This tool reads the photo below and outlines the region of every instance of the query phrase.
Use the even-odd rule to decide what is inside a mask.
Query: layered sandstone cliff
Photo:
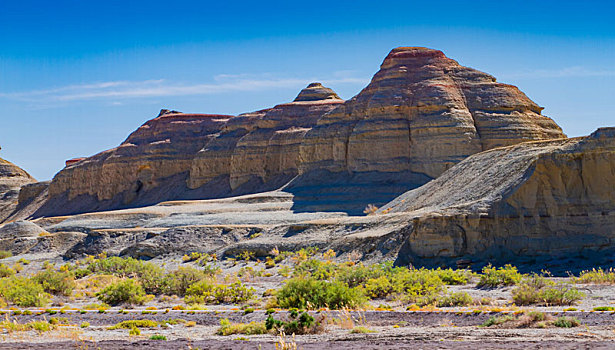
[[[400,196],[382,208],[382,212],[398,213],[414,217],[405,234],[404,246],[400,253],[400,259],[409,262],[433,263],[465,257],[476,259],[507,260],[512,261],[520,257],[542,256],[592,259],[615,251],[615,128],[602,128],[587,137],[525,143],[484,152],[471,156],[428,184]]]
[[[134,132],[119,146],[90,157],[68,166],[57,174],[49,186],[49,200],[39,211],[39,215],[92,211],[121,207],[150,204],[177,195],[183,191],[182,183],[186,180],[195,154],[218,134],[230,117],[226,115],[186,114],[174,111],[162,110],[159,116],[147,122]]]
[[[460,65],[437,50],[413,47],[401,47],[391,51],[368,86],[356,96],[337,109],[321,118],[318,123],[306,136],[301,148],[301,173],[324,169],[334,172],[365,173],[369,172],[392,173],[410,172],[434,178],[469,155],[496,147],[509,145],[530,140],[549,139],[565,137],[560,128],[551,119],[540,114],[542,109],[514,86],[500,83],[493,76]]]
[[[216,198],[267,191],[283,187],[295,195],[295,211],[341,211],[358,214],[369,204],[384,204],[407,190],[423,185],[468,156],[489,149],[530,140],[552,139],[565,137],[560,128],[549,118],[541,115],[541,109],[514,86],[498,83],[492,76],[460,65],[437,50],[401,47],[391,51],[368,86],[350,101],[343,101],[331,90],[318,83],[309,84],[293,102],[234,117],[188,114],[167,111],[139,128],[119,147],[72,164],[55,176],[49,188],[49,200],[37,215],[59,214],[139,206],[171,199],[191,199]]]
[[[13,213],[17,207],[18,203],[19,192],[22,186],[36,182],[27,172],[12,163],[0,158],[0,224]]]
[[[460,65],[437,50],[417,47],[400,47],[391,51],[368,86],[346,103],[320,118],[316,126],[306,134],[300,149],[301,164],[300,169],[301,176],[288,187],[306,206],[296,205],[301,210],[341,209],[354,214],[360,213],[368,203],[381,205],[407,190],[421,186],[470,155],[496,147],[509,145],[530,140],[551,139],[565,137],[558,125],[549,118],[540,114],[542,109],[514,86],[496,82],[493,76]]]
[[[281,186],[297,175],[300,142],[304,135],[322,115],[343,102],[334,92],[318,83],[313,83],[301,92],[295,101],[268,109],[236,116],[197,114],[187,114],[162,109],[159,116],[147,122],[133,133],[118,147],[84,159],[69,165],[55,176],[49,187],[49,200],[36,212],[35,216],[64,214],[141,206],[179,198],[215,198],[276,188]]]
[[[230,120],[225,126],[219,136],[199,152],[192,165],[188,186],[193,189],[206,188],[221,181],[228,186],[229,193],[237,194],[258,192],[279,188],[298,174],[299,162],[299,149],[305,135],[323,115],[344,102],[332,90],[324,87],[319,83],[313,83],[302,90],[293,102],[279,105],[272,108],[240,115]]]

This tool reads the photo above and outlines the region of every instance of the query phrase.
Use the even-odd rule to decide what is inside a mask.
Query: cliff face
[[[455,61],[446,57],[441,51],[423,48],[403,47],[391,51],[368,86],[356,96],[337,109],[321,118],[316,126],[306,136],[301,148],[301,169],[303,173],[316,169],[326,169],[333,172],[409,172],[423,174],[433,179],[469,155],[496,147],[509,145],[530,140],[549,139],[565,137],[560,128],[550,119],[540,114],[542,108],[538,106],[514,86],[499,83],[490,75],[460,65]]]
[[[98,210],[155,203],[162,199],[174,197],[183,191],[182,183],[186,180],[195,154],[209,141],[215,137],[231,116],[224,115],[186,114],[173,111],[162,110],[159,116],[147,122],[134,132],[119,147],[105,151],[66,167],[55,176],[49,187],[49,201],[39,210],[39,214],[60,214]]]
[[[315,127],[306,134],[300,149],[301,164],[300,169],[301,177],[287,188],[297,196],[297,210],[313,210],[326,208],[359,214],[367,204],[381,205],[407,190],[421,186],[470,155],[493,148],[531,140],[562,138],[566,137],[554,121],[540,114],[542,109],[514,86],[499,83],[490,75],[460,65],[437,50],[413,47],[401,47],[391,51],[368,86],[356,96],[320,119]]]
[[[49,187],[49,199],[34,215],[55,215],[148,205],[170,199],[214,198],[278,188],[297,175],[299,146],[304,134],[324,114],[343,102],[334,92],[318,83],[314,83],[300,93],[296,101],[264,110],[237,116],[197,114],[185,114],[174,111],[162,110],[159,116],[147,122],[133,133],[119,146],[67,166],[55,176]]]
[[[303,90],[292,103],[281,104],[269,109],[243,114],[230,120],[217,138],[200,151],[192,164],[188,186],[193,189],[199,189],[203,193],[209,187],[219,186],[220,181],[228,187],[229,193],[237,194],[264,191],[279,188],[298,174],[299,160],[299,148],[305,134],[315,125],[319,118],[344,102],[334,92],[318,83],[313,83]]]
[[[344,102],[331,90],[316,82],[303,89],[294,101],[263,110],[234,117],[229,116],[188,114],[166,111],[137,130],[119,147],[74,163],[56,175],[49,188],[49,199],[37,215],[60,214],[146,205],[166,200],[216,198],[267,191],[283,187],[295,195],[295,211],[343,211],[359,215],[368,204],[382,205],[409,189],[421,186],[470,155],[496,147],[532,140],[564,138],[562,131],[552,120],[540,114],[541,109],[514,86],[498,83],[490,75],[462,66],[439,51],[425,48],[398,48],[391,51],[368,86],[351,100]]]
[[[615,245],[615,128],[602,128],[587,137],[562,140],[531,142],[484,152],[470,157],[425,186],[404,194],[385,206],[382,212],[401,213],[415,217],[406,232],[407,238],[400,254],[400,259],[411,262],[434,263],[465,257],[477,259],[512,260],[516,257],[540,256],[577,258],[583,256],[590,259],[613,252]]]
[[[25,185],[36,182],[27,172],[12,163],[0,158],[0,224],[13,213],[17,207],[20,188]]]

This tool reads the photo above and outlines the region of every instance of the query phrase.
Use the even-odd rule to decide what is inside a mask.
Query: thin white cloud
[[[500,78],[534,78],[538,79],[549,78],[558,78],[581,77],[611,77],[615,76],[615,70],[601,69],[592,69],[580,66],[575,66],[571,67],[567,67],[558,69],[547,70],[549,69],[529,70],[506,74],[502,74]]]
[[[111,99],[117,104],[123,99],[128,99],[167,96],[179,96],[202,95],[233,92],[252,91],[280,88],[298,88],[304,86],[313,81],[320,81],[327,84],[364,84],[368,80],[349,76],[335,76],[331,79],[274,78],[270,73],[256,76],[248,74],[214,76],[214,83],[196,84],[180,83],[163,80],[128,81],[113,81],[64,86],[55,88],[11,93],[0,93],[0,98],[39,103],[58,102],[65,102],[99,99]]]

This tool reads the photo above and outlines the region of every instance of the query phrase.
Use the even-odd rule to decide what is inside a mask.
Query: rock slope
[[[408,190],[424,184],[470,155],[486,150],[530,140],[565,138],[560,128],[549,118],[541,115],[541,109],[514,86],[496,82],[493,76],[460,65],[437,50],[403,46],[391,51],[368,86],[350,101],[343,101],[331,90],[318,83],[311,84],[292,102],[235,117],[189,114],[166,111],[137,130],[121,146],[70,165],[55,176],[49,188],[49,200],[35,215],[42,216],[140,206],[172,199],[193,199],[216,198],[268,191],[283,187],[295,197],[295,211],[342,211],[359,215],[368,204],[381,205]]]
[[[134,132],[118,147],[105,151],[66,167],[55,176],[49,187],[49,201],[38,211],[39,215],[58,214],[100,210],[112,208],[151,204],[183,193],[184,187],[182,183],[186,181],[194,157],[199,150],[216,137],[231,116],[225,115],[187,114],[163,109],[157,117],[147,122]]]
[[[279,105],[272,108],[240,115],[229,120],[218,137],[198,153],[192,165],[188,186],[193,189],[201,189],[201,192],[211,192],[205,188],[217,186],[217,180],[222,180],[224,185],[228,187],[228,193],[237,194],[260,192],[281,187],[298,174],[300,145],[305,135],[323,115],[344,102],[334,92],[318,83],[313,83],[302,90],[293,102]]]
[[[559,257],[595,259],[612,255],[615,250],[615,128],[601,128],[587,137],[525,143],[480,153],[468,158],[425,186],[406,193],[386,205],[381,212],[401,213],[414,218],[406,233],[405,245],[400,251],[400,259],[407,262],[434,263],[467,257],[480,260],[504,260],[517,261],[521,257]]]
[[[245,193],[258,192],[280,187],[297,175],[300,142],[305,134],[321,116],[343,102],[334,92],[318,83],[312,83],[300,93],[295,101],[259,111],[236,116],[199,114],[186,114],[176,111],[162,110],[159,116],[147,122],[133,133],[118,147],[95,155],[68,166],[55,176],[49,187],[49,199],[34,216],[56,215],[148,205],[171,199],[216,198]]]
[[[219,199],[164,202],[147,207],[36,219],[27,224],[21,222],[0,227],[0,247],[16,254],[44,252],[70,258],[105,252],[117,255],[148,258],[182,255],[193,251],[215,253],[219,256],[235,256],[246,250],[265,257],[272,249],[294,250],[309,246],[335,250],[339,258],[377,262],[390,259],[400,265],[430,266],[455,265],[479,267],[488,263],[500,264],[511,263],[536,271],[546,268],[562,276],[568,271],[612,264],[615,251],[615,128],[601,128],[588,137],[527,142],[482,152],[469,157],[424,186],[403,194],[383,207],[377,214],[365,216],[350,216],[342,212],[299,212],[294,209],[297,198],[292,192],[276,191]],[[37,232],[49,232],[41,237]]]
[[[350,190],[344,188],[358,184],[381,184],[369,191],[380,192],[385,196],[374,201],[391,200],[400,188],[414,188],[436,177],[469,155],[494,148],[531,140],[561,138],[565,136],[555,122],[541,114],[542,109],[514,86],[497,82],[493,76],[460,65],[437,50],[417,47],[400,47],[391,51],[368,86],[356,96],[338,108],[322,117],[314,128],[307,133],[301,147],[301,173],[310,178],[309,173],[331,172],[339,190],[342,194],[335,199],[339,202],[344,191],[355,194],[358,189]]]
[[[7,219],[17,208],[20,188],[25,185],[36,182],[27,172],[15,165],[5,160],[0,158],[0,223]]]

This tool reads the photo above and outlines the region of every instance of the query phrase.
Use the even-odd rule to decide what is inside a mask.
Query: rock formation
[[[398,193],[393,184],[399,183],[408,188],[414,188],[436,177],[469,155],[493,148],[531,140],[550,139],[566,137],[551,119],[540,114],[542,109],[514,86],[500,83],[493,76],[460,65],[437,50],[413,47],[401,47],[391,51],[368,86],[345,104],[322,117],[314,128],[307,133],[301,147],[301,174],[331,172],[339,188],[335,191],[353,193],[361,189],[347,190],[343,187],[372,184],[371,192],[381,191],[385,196],[373,200],[392,199]],[[343,201],[338,195],[337,202]]]
[[[72,258],[104,252],[117,255],[145,258],[181,255],[196,251],[232,256],[247,250],[264,257],[275,247],[281,250],[294,250],[309,246],[335,250],[340,259],[359,258],[365,261],[392,260],[401,265],[430,266],[455,266],[458,262],[477,268],[488,263],[513,263],[535,272],[545,268],[559,275],[599,265],[612,265],[615,248],[615,128],[601,128],[588,137],[527,142],[482,152],[470,156],[425,185],[403,194],[386,205],[375,215],[351,216],[338,212],[301,212],[294,210],[296,195],[281,190],[221,199],[164,202],[153,206],[68,216],[41,218],[31,221],[32,225],[22,222],[0,226],[0,249],[12,250],[14,254],[41,251]],[[34,188],[23,194],[25,199],[36,195]]]
[[[404,244],[398,256],[402,261],[424,264],[436,264],[461,258],[498,261],[519,261],[521,257],[541,257],[577,259],[583,257],[589,260],[610,255],[615,251],[615,128],[601,128],[587,137],[549,141],[529,142],[484,152],[471,156],[428,184],[400,196],[382,208],[382,212],[401,213],[405,216],[413,217],[411,225],[406,229]]]
[[[541,109],[514,86],[498,83],[492,76],[460,65],[437,50],[422,48],[398,48],[391,51],[368,86],[349,101],[344,102],[331,90],[316,82],[303,89],[293,102],[234,117],[214,115],[184,114],[163,109],[158,117],[146,123],[118,147],[72,164],[56,175],[49,188],[49,200],[35,215],[61,214],[139,206],[172,199],[193,199],[216,198],[267,191],[283,187],[295,196],[295,211],[343,211],[357,215],[369,204],[381,205],[410,189],[425,184],[468,156],[485,150],[531,140],[564,138],[562,131],[550,118],[541,115]]]
[[[37,211],[36,216],[53,215],[148,205],[169,199],[214,198],[278,188],[297,175],[300,142],[305,134],[321,116],[343,102],[334,92],[318,83],[313,83],[301,92],[295,101],[252,113],[243,114],[236,117],[225,115],[185,114],[179,112],[162,109],[158,117],[147,122],[133,133],[118,147],[79,161],[67,167],[55,176],[49,188],[49,200]]]
[[[305,135],[324,114],[332,110],[343,102],[334,92],[318,83],[313,83],[302,90],[293,102],[279,105],[269,109],[239,115],[228,122],[218,137],[201,150],[193,162],[188,183],[189,187],[194,189],[211,187],[209,183],[216,183],[216,179],[222,179],[228,185],[229,193],[238,194],[260,192],[281,187],[298,174],[300,145]]]
[[[176,111],[162,110],[157,117],[147,122],[134,132],[118,147],[95,155],[68,166],[55,176],[49,187],[49,201],[38,211],[38,215],[71,213],[150,204],[179,195],[186,187],[182,185],[186,180],[195,154],[216,136],[231,116],[225,115],[193,114],[184,114]]]
[[[15,165],[7,161],[0,158],[0,223],[7,219],[17,208],[19,193],[21,187],[27,184],[37,182],[27,172]]]

